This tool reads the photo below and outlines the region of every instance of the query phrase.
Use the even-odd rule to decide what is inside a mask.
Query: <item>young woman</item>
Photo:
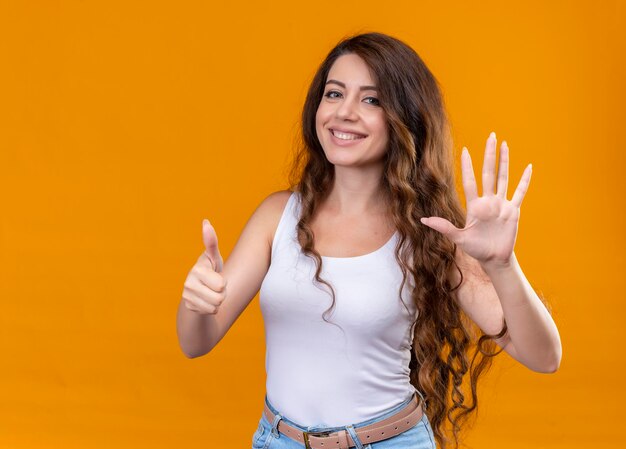
[[[377,32],[345,38],[330,52],[317,71],[307,94],[302,117],[303,142],[294,163],[291,189],[270,194],[251,216],[227,262],[223,264],[214,229],[206,219],[203,224],[204,251],[187,277],[176,321],[180,347],[189,358],[207,354],[222,338],[258,291],[265,325],[267,382],[265,407],[251,445],[255,448],[419,448],[450,447],[445,424],[449,422],[457,446],[460,426],[477,407],[477,378],[490,367],[491,358],[502,350],[535,372],[556,372],[562,355],[559,333],[545,305],[528,283],[513,253],[521,204],[530,182],[531,166],[527,167],[510,201],[507,197],[509,150],[504,141],[500,148],[500,162],[496,173],[496,135],[487,138],[482,176],[482,196],[478,196],[470,155],[464,147],[461,157],[466,212],[462,208],[455,189],[452,144],[439,84],[416,52],[398,39]],[[461,385],[468,375],[472,400],[468,404]]]

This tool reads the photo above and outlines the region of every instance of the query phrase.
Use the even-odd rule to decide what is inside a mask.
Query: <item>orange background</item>
[[[208,216],[217,230],[222,254],[226,259],[249,216],[265,195],[283,188],[306,89],[320,61],[341,37],[358,32],[381,31],[398,37],[416,49],[442,84],[453,127],[458,161],[462,145],[469,148],[478,177],[486,138],[492,129],[510,144],[512,185],[516,185],[526,164],[533,163],[532,182],[523,204],[516,253],[528,280],[551,301],[564,348],[560,371],[551,375],[532,372],[503,353],[482,385],[480,414],[466,442],[472,448],[523,448],[624,447],[619,430],[623,415],[624,324],[624,195],[625,6],[622,1],[486,2],[380,1],[351,0],[296,5],[291,1],[251,2],[128,2],[59,1],[1,2],[0,11],[0,186],[2,210],[0,217],[0,353],[0,448],[249,448],[261,412],[265,385],[263,326],[257,296],[212,354],[188,360],[178,347],[174,323],[185,277],[202,250],[201,220]]]

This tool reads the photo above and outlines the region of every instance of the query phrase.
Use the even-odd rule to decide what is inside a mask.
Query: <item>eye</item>
[[[329,91],[324,95],[324,96],[328,98],[338,98],[336,97],[330,96],[333,94],[339,94],[339,92],[335,91],[331,91],[333,90]]]
[[[341,93],[337,91],[331,90],[324,94],[324,97],[329,98],[338,98],[337,96],[333,96],[333,94],[337,94],[340,97]],[[372,100],[372,102],[368,102],[368,104],[378,106],[380,105],[380,101],[375,97],[366,97],[365,100]]]

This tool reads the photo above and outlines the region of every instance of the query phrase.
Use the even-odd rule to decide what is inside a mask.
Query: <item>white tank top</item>
[[[415,390],[409,380],[413,324],[418,314],[409,294],[413,284],[411,276],[407,276],[401,299],[398,294],[403,275],[394,255],[397,233],[382,247],[365,255],[353,257],[322,257],[321,277],[333,286],[336,296],[334,309],[327,320],[341,327],[325,322],[321,315],[331,306],[332,298],[327,286],[314,282],[315,260],[303,254],[296,235],[296,227],[300,214],[300,194],[293,191],[286,205],[276,230],[271,249],[271,264],[260,288],[260,304],[265,326],[266,354],[266,392],[269,402],[284,416],[302,426],[342,426],[368,420],[411,397]]]

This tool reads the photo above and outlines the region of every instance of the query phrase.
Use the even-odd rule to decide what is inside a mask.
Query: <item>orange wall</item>
[[[3,2],[0,8],[0,178],[2,212],[0,216],[0,353],[0,448],[248,448],[261,412],[265,383],[263,327],[257,297],[214,352],[200,359],[187,360],[176,343],[175,316],[185,277],[202,250],[201,219],[208,216],[219,234],[221,252],[226,259],[250,213],[267,193],[284,188],[287,164],[306,88],[321,59],[342,36],[361,31],[382,31],[401,38],[416,49],[442,84],[454,129],[456,151],[467,145],[477,167],[481,167],[485,140],[492,129],[511,146],[511,185],[516,185],[526,164],[533,163],[532,183],[523,204],[516,253],[527,277],[552,303],[564,350],[560,371],[551,375],[533,373],[503,353],[481,389],[482,407],[467,444],[480,449],[619,447],[619,416],[623,414],[624,269],[624,193],[625,7],[623,1],[486,2],[381,1],[320,1],[304,5],[285,0],[268,2],[179,2],[148,1],[116,2]]]

